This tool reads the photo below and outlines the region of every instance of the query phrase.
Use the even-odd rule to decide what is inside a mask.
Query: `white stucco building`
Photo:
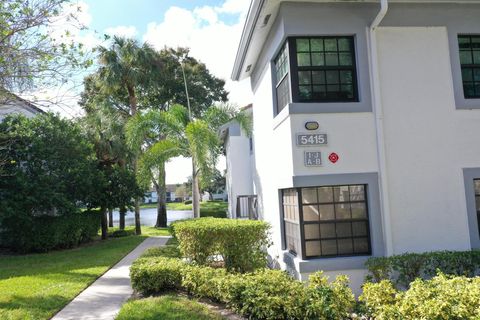
[[[255,163],[255,158],[253,144],[253,137],[248,135],[238,122],[231,122],[220,128],[220,136],[223,142],[224,149],[224,153],[226,157],[226,189],[228,201],[228,216],[231,218],[256,218],[256,210],[257,204],[253,182]],[[252,105],[249,105],[241,109],[252,117]]]
[[[29,118],[34,116],[39,113],[43,113],[45,112],[33,104],[13,94],[9,93],[8,92],[7,96],[0,100],[0,123],[8,114],[21,114]]]
[[[364,263],[368,257],[439,250],[468,250],[480,247],[478,212],[480,196],[480,1],[417,0],[308,1],[252,0],[232,74],[234,81],[250,77],[253,94],[254,142],[254,162],[249,174],[252,178],[252,194],[258,195],[258,215],[272,225],[274,246],[270,247],[270,256],[302,280],[311,272],[318,270],[349,275],[355,287],[359,286],[365,274]],[[239,174],[233,163],[229,166],[231,174]]]

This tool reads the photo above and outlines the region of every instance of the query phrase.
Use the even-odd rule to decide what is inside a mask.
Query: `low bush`
[[[366,266],[369,272],[367,279],[368,281],[377,282],[384,280],[390,280],[401,287],[405,288],[417,278],[425,279],[429,279],[435,276],[438,271],[447,274],[452,275],[472,277],[480,274],[480,251],[448,251],[421,253],[422,254],[410,253],[388,257],[377,257],[371,258],[367,261]]]
[[[23,221],[19,223],[24,228],[9,227],[16,221],[7,219],[3,221],[6,228],[1,234],[3,244],[15,251],[22,252],[45,252],[56,249],[70,248],[90,240],[97,235],[100,227],[100,213],[97,211],[87,211],[55,216],[40,216],[31,218],[27,221]]]
[[[192,200],[186,200],[183,202],[185,205],[192,204]]]
[[[119,229],[109,232],[108,235],[110,237],[116,238],[120,237],[124,237],[128,236],[135,235],[135,230],[133,229]]]
[[[223,218],[227,218],[227,214],[226,210],[210,209],[201,209],[200,216],[202,217],[206,217]]]
[[[230,271],[247,272],[266,266],[266,248],[270,243],[268,234],[270,226],[266,223],[262,221],[243,220],[208,218],[195,219],[180,221],[173,224],[173,233],[179,242],[179,247],[183,256],[190,259],[196,263],[202,265],[208,265],[211,261],[213,257],[218,256],[222,258],[226,268]]]
[[[178,248],[178,246],[174,245],[165,245],[167,246],[156,247],[147,249],[142,255],[142,257],[161,257],[176,258],[180,258],[181,254]]]
[[[278,270],[262,269],[252,273],[228,273],[224,268],[214,268],[206,266],[191,265],[179,259],[162,257],[149,257],[143,256],[132,265],[131,272],[132,285],[135,290],[145,294],[155,294],[171,289],[182,289],[195,296],[209,299],[226,304],[244,316],[253,319],[340,319],[347,318],[352,311],[355,302],[353,294],[349,288],[346,277],[339,277],[330,284],[320,272],[312,275],[308,286],[301,282],[290,277],[287,273]]]
[[[410,288],[406,291],[402,292],[397,290],[392,282],[388,280],[383,280],[378,283],[366,283],[363,288],[363,293],[359,299],[364,303],[369,316],[379,320],[388,319],[480,319],[480,277],[470,278],[463,276],[447,276],[441,273],[429,280],[417,279],[410,284]]]
[[[144,257],[136,260],[132,265],[130,269],[130,275],[132,283],[132,286],[135,290],[144,294],[158,293],[170,290],[182,288],[182,282],[183,270],[188,266],[181,260],[176,258],[160,257]]]

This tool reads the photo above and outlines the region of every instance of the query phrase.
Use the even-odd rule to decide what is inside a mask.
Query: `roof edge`
[[[239,80],[249,46],[259,17],[264,4],[266,0],[251,0],[251,1],[247,16],[243,29],[233,68],[231,76],[231,80],[237,81]]]

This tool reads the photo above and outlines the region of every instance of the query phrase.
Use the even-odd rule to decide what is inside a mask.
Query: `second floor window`
[[[458,37],[460,54],[460,61],[461,65],[464,95],[466,99],[480,98],[480,35],[459,35]]]
[[[292,102],[358,102],[358,96],[354,36],[325,36],[321,37],[289,37],[274,60],[275,68],[277,99],[277,112],[281,111],[290,101],[289,96],[291,91]]]

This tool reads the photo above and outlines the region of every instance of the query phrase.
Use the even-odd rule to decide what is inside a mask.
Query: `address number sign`
[[[327,134],[319,133],[321,134],[297,134],[297,145],[300,146],[309,146],[326,145],[327,143]]]

